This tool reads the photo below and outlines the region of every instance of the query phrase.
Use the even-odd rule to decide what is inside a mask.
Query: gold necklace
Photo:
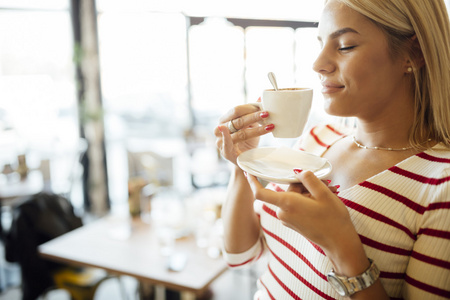
[[[376,150],[396,151],[404,151],[414,148],[412,147],[397,148],[385,147],[369,147],[361,144],[356,140],[355,136],[352,136],[353,141],[356,146],[363,149]],[[427,142],[431,141],[431,139],[428,139]]]

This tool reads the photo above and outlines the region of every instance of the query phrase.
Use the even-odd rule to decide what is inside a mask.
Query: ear
[[[414,35],[410,38],[409,43],[409,58],[407,63],[409,63],[409,67],[408,65],[407,68],[410,67],[419,69],[423,67],[425,63],[421,47],[418,40],[416,35]]]

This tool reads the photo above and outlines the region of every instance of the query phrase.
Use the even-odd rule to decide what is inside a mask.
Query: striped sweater
[[[351,188],[340,191],[339,196],[348,209],[353,223],[363,244],[367,256],[375,261],[381,272],[381,282],[391,299],[450,299],[450,150],[439,144],[431,149],[413,156]],[[325,276],[333,266],[320,248],[296,232],[286,227],[277,219],[275,206],[256,200],[255,211],[259,215],[262,229],[261,240],[245,253],[223,255],[231,267],[244,266],[256,261],[264,252],[268,254],[268,265],[266,270],[258,280],[258,290],[254,299],[342,299],[328,284]],[[314,127],[296,148],[320,155],[334,143],[345,135],[328,125]],[[287,187],[270,183],[268,187],[281,192]]]

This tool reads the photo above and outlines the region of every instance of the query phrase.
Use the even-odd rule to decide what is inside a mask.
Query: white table
[[[200,295],[206,291],[211,283],[227,269],[227,265],[221,257],[215,259],[208,256],[205,250],[197,248],[194,237],[190,236],[177,240],[175,244],[175,251],[184,253],[189,257],[183,270],[179,272],[169,271],[167,267],[167,258],[161,255],[155,230],[152,226],[139,220],[131,220],[126,217],[109,216],[93,222],[46,243],[39,247],[39,251],[42,257],[52,260],[76,265],[98,267],[113,273],[131,276],[136,278],[141,282],[180,291],[183,299],[195,299],[195,296]]]

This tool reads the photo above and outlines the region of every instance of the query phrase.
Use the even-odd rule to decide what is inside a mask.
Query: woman
[[[252,105],[241,105],[224,114],[215,132],[217,145],[223,157],[236,165],[230,182],[228,196],[223,208],[225,258],[231,266],[242,266],[258,259],[264,251],[269,253],[268,268],[258,281],[258,290],[254,299],[341,299],[341,295],[356,299],[450,299],[450,25],[444,2],[440,0],[328,0],[319,23],[319,39],[322,49],[313,67],[322,82],[326,111],[331,115],[357,118],[357,127],[351,134],[330,125],[313,128],[298,147],[327,158],[334,167],[325,184],[309,171],[297,173],[299,184],[291,184],[284,193],[283,188],[272,183],[265,189],[255,177],[244,173],[236,164],[238,154],[257,146],[260,136],[271,131],[274,125],[258,126],[257,122],[267,117],[267,112],[256,111]],[[352,277],[357,277],[358,283],[351,285]]]

